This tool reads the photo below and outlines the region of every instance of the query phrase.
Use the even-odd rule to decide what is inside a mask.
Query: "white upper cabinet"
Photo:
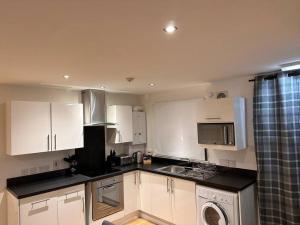
[[[145,144],[146,142],[146,113],[144,112],[134,112],[132,113],[133,119],[133,144]]]
[[[116,124],[112,126],[108,126],[108,131],[107,135],[109,143],[121,143],[132,142],[133,140],[133,136],[132,115],[132,108],[131,106],[121,105],[111,105],[113,106],[108,106],[107,113],[107,122],[110,123],[114,123]]]
[[[19,101],[12,101],[7,104],[7,121],[7,154],[12,155],[18,155],[43,152],[77,148],[83,147],[83,111],[82,104],[73,104],[57,103],[41,102]]]
[[[83,148],[83,108],[82,104],[75,104],[55,103],[51,103],[52,121],[52,144],[53,142],[52,151],[59,150],[69,149],[76,148]]]
[[[7,153],[10,155],[14,155],[27,154],[41,152],[46,152],[51,150],[51,131],[50,108],[50,103],[46,102],[32,102],[18,101],[8,102],[6,107],[7,113],[6,127],[7,129]]]
[[[205,123],[220,123],[233,122],[237,120],[240,116],[241,114],[245,114],[245,98],[241,97],[235,97],[233,98],[212,99],[204,100],[199,102],[198,111],[198,122]]]
[[[207,124],[218,124],[228,123],[233,124],[234,145],[228,145],[206,144],[200,144],[201,147],[210,149],[225,150],[231,150],[233,151],[246,149],[247,145],[246,134],[246,102],[244,97],[236,97],[232,98],[212,99],[199,101],[197,112],[198,116],[197,122]],[[208,132],[207,130],[204,132]]]

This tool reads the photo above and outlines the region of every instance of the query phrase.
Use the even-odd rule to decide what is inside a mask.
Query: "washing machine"
[[[211,188],[201,186],[197,186],[196,190],[197,198],[197,217],[198,225],[239,225],[239,208],[238,193],[229,192]]]

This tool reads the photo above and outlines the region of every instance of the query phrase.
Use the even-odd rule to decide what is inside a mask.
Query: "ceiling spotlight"
[[[100,84],[100,89],[105,89],[105,86],[101,85]]]
[[[153,83],[149,83],[150,88],[151,87],[154,87],[156,85]]]
[[[162,30],[166,32],[166,33],[170,33],[170,34],[175,32],[175,31],[179,29],[174,25],[169,25],[167,26]]]
[[[71,77],[69,75],[65,75],[63,76],[65,79],[69,79]]]

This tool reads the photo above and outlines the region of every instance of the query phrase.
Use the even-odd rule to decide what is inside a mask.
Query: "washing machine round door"
[[[228,225],[225,213],[224,212],[216,203],[212,202],[205,202],[207,203],[203,204],[201,211],[201,215],[202,221],[204,224],[205,225]]]

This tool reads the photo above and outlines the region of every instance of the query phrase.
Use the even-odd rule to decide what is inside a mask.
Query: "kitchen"
[[[134,219],[143,219],[156,224],[198,224],[200,212],[198,198],[201,191],[209,194],[213,188],[212,195],[222,196],[230,194],[234,202],[238,202],[234,210],[221,201],[217,203],[225,212],[212,211],[225,216],[221,216],[215,221],[205,222],[209,224],[228,224],[228,220],[234,218],[230,224],[257,224],[258,217],[255,192],[246,203],[256,204],[246,206],[249,212],[244,215],[242,205],[237,199],[242,199],[245,190],[249,194],[256,180],[257,161],[254,142],[253,117],[253,83],[248,81],[261,71],[238,77],[227,77],[193,86],[158,90],[163,86],[167,87],[162,79],[160,83],[152,78],[153,86],[146,84],[144,88],[145,94],[138,91],[131,93],[110,90],[106,87],[86,85],[80,88],[76,76],[71,74],[69,78],[64,78],[56,85],[33,85],[13,83],[0,85],[0,111],[1,125],[0,132],[1,148],[0,165],[1,169],[0,196],[0,224],[23,224],[24,219],[19,220],[23,214],[16,216],[11,215],[24,209],[12,206],[28,204],[28,211],[38,208],[42,214],[45,208],[62,207],[60,202],[74,203],[74,208],[64,212],[59,210],[48,218],[42,216],[43,222],[38,222],[38,214],[33,214],[33,221],[28,220],[25,224],[53,224],[54,218],[62,218],[61,224],[75,224],[82,220],[84,224],[101,224],[103,220],[117,224],[125,224]],[[84,104],[82,90],[89,89],[105,90],[105,105],[106,121],[99,127],[103,128],[105,137],[100,144],[104,150],[105,158],[110,155],[111,150],[115,150],[117,155],[122,154],[131,156],[135,152],[142,152],[153,156],[151,164],[133,164],[121,167],[114,166],[118,171],[108,171],[108,177],[102,175],[100,180],[117,176],[116,180],[107,185],[98,184],[102,187],[124,182],[119,187],[119,192],[123,192],[123,209],[111,215],[94,220],[92,210],[93,196],[89,196],[89,190],[92,190],[92,182],[99,178],[91,177],[83,173],[77,174],[70,178],[65,178],[62,172],[71,165],[63,160],[79,151],[80,143],[76,146],[68,146],[59,152],[59,138],[68,134],[64,129],[70,116],[66,113],[55,138],[54,124],[50,126],[49,142],[46,137],[45,147],[51,149],[49,152],[40,153],[18,154],[14,156],[7,154],[7,106],[9,102],[23,101],[28,102],[40,102],[59,105],[58,110],[62,110],[61,104]],[[197,125],[198,121],[194,121],[194,114],[199,116],[199,110],[192,110],[197,102],[215,100],[220,93],[228,99],[239,97],[245,98],[245,127],[246,143],[243,149],[235,151],[221,150],[214,147],[205,151],[198,141]],[[233,171],[232,177],[243,179],[238,181],[232,178],[216,181],[212,184],[208,182],[192,179],[160,170],[173,165],[190,167],[190,162],[198,161],[202,162],[206,159],[213,166],[229,168]],[[111,110],[116,112],[119,106],[126,106],[130,108],[132,113],[144,112],[146,130],[142,131],[146,138],[140,144],[133,144],[133,137],[141,132],[133,132],[134,120],[131,113],[132,128],[126,131],[123,135],[133,135],[129,141],[122,141],[123,136],[117,133],[115,126],[123,126],[117,121],[110,121],[109,109],[112,105]],[[139,82],[140,78],[134,76],[130,83],[124,75],[119,82],[125,88],[142,88]],[[21,143],[20,136],[28,137],[21,141],[30,140],[30,124],[22,127],[22,131],[16,135],[17,144]],[[35,178],[46,183],[42,190],[34,190],[32,183],[36,183]],[[176,210],[180,207],[184,208],[188,207],[190,211]],[[82,109],[82,125],[84,125],[85,116]],[[25,111],[17,110],[20,116],[25,115]],[[54,115],[50,116],[49,121],[55,123]],[[178,25],[178,35],[184,28]],[[48,179],[39,176],[50,173]],[[180,192],[177,186],[189,191]],[[75,144],[79,139],[75,138],[71,143]],[[148,183],[157,185],[151,186],[144,185]],[[74,210],[82,212],[75,215]],[[18,146],[17,151],[21,151],[22,147]],[[116,113],[111,120],[116,120]],[[168,193],[162,196],[157,193]],[[21,188],[17,190],[9,187]],[[52,201],[41,202],[48,199]],[[246,218],[251,217],[251,222]],[[64,177],[61,181],[58,177]],[[39,151],[40,149],[29,149]],[[238,215],[233,214],[238,211]],[[150,195],[151,199],[147,201]]]

